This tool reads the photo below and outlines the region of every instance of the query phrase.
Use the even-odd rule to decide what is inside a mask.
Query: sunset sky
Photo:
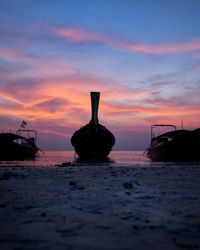
[[[117,141],[114,150],[142,150],[147,147],[150,137],[150,125],[157,123],[175,124],[179,129],[182,121],[186,129],[192,129],[200,126],[200,0],[70,0],[0,0],[0,128],[18,128],[22,120],[26,121],[29,128],[37,129],[39,134],[38,145],[43,149],[72,149],[70,138],[74,131],[90,121],[90,91],[101,91],[99,121],[114,133]]]

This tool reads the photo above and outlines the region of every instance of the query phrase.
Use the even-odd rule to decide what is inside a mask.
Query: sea
[[[144,151],[112,151],[109,155],[108,159],[106,161],[92,162],[80,162],[77,156],[74,151],[69,151],[65,150],[67,151],[45,151],[45,154],[41,153],[35,158],[30,160],[18,161],[0,161],[0,166],[22,166],[43,167],[53,167],[61,165],[64,163],[68,164],[69,163],[74,163],[75,166],[77,162],[77,164],[80,165],[90,164],[94,165],[97,164],[104,165],[123,166],[127,166],[140,165],[142,166],[151,164],[151,161],[145,156]]]
[[[107,160],[106,161],[92,162],[80,162],[77,156],[74,151],[69,151],[45,151],[45,154],[40,153],[36,158],[31,160],[17,161],[0,161],[0,167],[6,166],[15,167],[19,166],[36,167],[51,167],[66,166],[75,165],[98,165],[121,166],[137,166],[139,167],[171,165],[178,164],[182,165],[187,163],[160,162],[153,162],[145,155],[144,151],[111,151]],[[198,164],[200,163],[195,163]]]

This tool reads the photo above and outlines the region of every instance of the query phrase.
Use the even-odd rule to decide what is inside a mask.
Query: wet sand
[[[13,249],[17,250],[58,249],[98,250],[107,249],[139,250],[144,249],[164,249],[168,250],[177,249],[200,249],[200,165],[190,164],[176,166],[170,164],[161,166],[127,167],[97,166],[39,167],[0,167],[0,245],[3,250]]]

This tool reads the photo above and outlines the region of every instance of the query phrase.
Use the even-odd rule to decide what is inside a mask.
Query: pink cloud
[[[25,55],[23,53],[18,51],[7,48],[0,47],[0,56],[1,58],[6,60],[13,61],[19,60],[19,58],[23,57],[24,59]]]
[[[100,34],[99,33],[89,32],[88,31],[76,28],[64,28],[60,27],[62,28],[56,28],[54,29],[54,33],[60,37],[64,38],[75,43],[100,43],[104,44],[114,43],[114,39],[111,37]]]
[[[200,50],[200,39],[199,39],[197,40],[196,40],[188,42],[176,44],[160,45],[156,45],[138,44],[130,44],[132,43],[126,44],[121,44],[122,48],[129,49],[127,50],[134,51],[143,53],[156,54],[161,54],[180,53],[187,52],[195,50]]]
[[[95,33],[77,28],[65,28],[61,27],[63,28],[55,28],[54,31],[57,36],[62,37],[62,38],[75,43],[96,43],[103,44],[117,48],[127,50],[131,52],[135,52],[151,54],[165,54],[182,53],[196,50],[200,50],[200,39],[192,40],[192,41],[174,44],[158,45],[154,45],[139,43],[133,43],[124,41],[121,39],[109,36],[107,36],[103,34]]]
[[[81,43],[86,42],[93,41],[95,40],[93,35],[86,32],[82,30],[73,28],[60,28],[55,30],[57,35],[69,40],[77,43]]]
[[[195,115],[200,118],[200,112],[197,106],[198,101],[196,92],[188,92],[188,96],[182,96],[169,99],[154,98],[151,96],[152,92],[162,90],[163,86],[155,85],[141,89],[127,87],[113,82],[108,85],[109,79],[98,79],[93,76],[78,74],[60,78],[50,78],[38,80],[37,84],[30,85],[28,84],[20,85],[20,91],[17,91],[19,85],[8,85],[0,92],[0,96],[8,101],[17,105],[1,105],[1,114],[19,117],[36,122],[47,122],[51,121],[56,125],[61,126],[79,127],[89,121],[90,117],[90,101],[89,92],[98,90],[102,93],[100,101],[100,121],[113,125],[118,124],[129,127],[131,123],[135,126],[143,123],[145,118],[149,117],[162,116],[171,117],[170,119],[175,119],[179,120],[182,115],[188,121],[187,116]],[[189,100],[189,96],[193,96],[193,101],[188,104],[185,100]],[[171,88],[171,84],[167,87]]]
[[[22,51],[16,50],[10,48],[4,47],[0,47],[0,58],[4,60],[8,61],[17,65],[21,65],[21,69],[18,73],[19,76],[23,76],[24,77],[28,76],[34,72],[32,71],[35,71],[38,77],[46,76],[50,76],[50,75],[54,76],[60,74],[66,73],[70,73],[74,72],[74,67],[70,62],[65,59],[61,60],[55,60],[55,58],[49,58],[39,57],[39,58],[30,54],[23,53]],[[12,77],[15,73],[13,69],[9,74],[2,72],[2,76],[0,77],[6,77],[7,78]]]
[[[173,123],[178,124],[182,119],[186,124],[199,126],[200,120],[200,111],[197,107],[199,94],[192,92],[188,92],[188,96],[185,96],[185,100],[190,100],[190,105],[186,102],[181,103],[182,97],[175,97],[176,103],[171,99],[156,99],[152,93],[157,92],[161,92],[165,89],[171,89],[172,85],[177,83],[155,84],[149,87],[134,88],[122,85],[111,79],[106,79],[87,74],[83,74],[79,72],[71,72],[65,75],[60,76],[56,76],[57,69],[53,72],[53,76],[50,74],[57,65],[59,73],[60,63],[42,60],[35,60],[29,56],[10,50],[3,50],[2,55],[8,60],[13,60],[17,62],[18,58],[23,62],[29,65],[30,69],[41,68],[47,74],[42,77],[22,78],[22,82],[15,80],[11,74],[11,81],[5,82],[0,87],[0,103],[1,117],[11,117],[15,120],[25,120],[34,125],[44,135],[50,134],[69,138],[72,133],[81,126],[90,121],[90,100],[89,91],[100,91],[101,93],[99,118],[100,122],[109,128],[113,129],[113,132],[120,133],[120,130],[133,132],[136,131],[145,131],[153,122]],[[81,41],[81,33],[77,34],[72,32],[67,35],[73,37],[73,41],[80,42],[92,41],[90,36],[85,36]],[[114,40],[110,39],[108,45],[117,44]],[[96,36],[93,41],[101,41]]]

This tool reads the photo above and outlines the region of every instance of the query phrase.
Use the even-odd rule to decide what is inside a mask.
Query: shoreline
[[[0,242],[3,249],[93,249],[138,249],[199,249],[200,245],[199,237],[200,229],[200,164],[188,164],[184,165],[166,164],[153,166],[143,165],[129,167],[125,166],[89,166],[43,167],[12,167],[0,167],[0,191],[1,195],[0,208]]]

